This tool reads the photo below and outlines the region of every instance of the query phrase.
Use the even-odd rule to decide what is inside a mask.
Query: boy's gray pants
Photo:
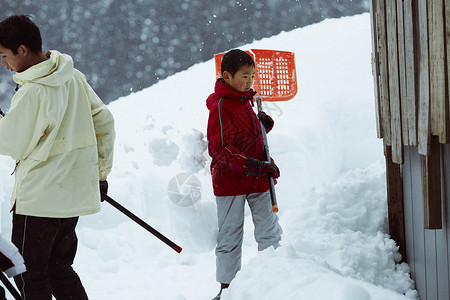
[[[278,223],[278,218],[276,214],[272,212],[272,206],[270,196],[270,191],[268,192],[234,196],[216,197],[218,218],[218,223],[219,231],[217,240],[216,255],[216,280],[221,283],[230,283],[241,267],[241,262],[243,235],[244,213],[244,207],[246,199],[250,208],[254,225],[254,233],[255,239],[258,244],[258,250],[261,251],[271,246],[278,247],[282,232],[281,226]]]

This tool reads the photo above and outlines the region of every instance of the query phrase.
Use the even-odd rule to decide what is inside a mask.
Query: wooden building
[[[383,141],[386,160],[386,170],[389,216],[389,233],[397,243],[403,258],[411,267],[411,275],[422,300],[450,300],[450,200],[450,109],[449,96],[450,74],[449,64],[450,58],[450,0],[370,0],[370,7],[372,34],[372,62],[376,104],[377,134]]]

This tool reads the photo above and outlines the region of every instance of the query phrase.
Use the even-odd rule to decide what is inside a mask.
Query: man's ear
[[[22,44],[22,46],[21,44],[18,48],[18,54],[25,56],[26,56],[30,53],[30,49],[27,46]]]

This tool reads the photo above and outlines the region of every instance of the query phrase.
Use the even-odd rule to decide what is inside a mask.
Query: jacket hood
[[[47,55],[48,59],[29,68],[22,72],[15,73],[13,76],[13,80],[18,84],[23,85],[27,83],[36,83],[49,86],[60,86],[72,78],[74,70],[73,65],[73,60],[69,55],[63,54],[55,50],[51,50]]]
[[[212,105],[223,97],[225,97],[232,100],[244,102],[247,101],[251,101],[256,93],[252,88],[246,92],[241,92],[226,84],[223,78],[219,78],[216,82],[215,87],[215,92],[208,97],[206,101],[206,105],[209,110],[214,106]]]

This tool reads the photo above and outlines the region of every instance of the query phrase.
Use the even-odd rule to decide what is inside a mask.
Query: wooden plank
[[[405,55],[406,57],[405,48],[405,32],[403,10],[403,0],[396,0],[397,12],[397,32],[398,54],[398,62],[399,84],[399,91],[401,114],[401,122],[402,140],[404,145],[409,145],[409,129],[408,108],[406,94],[406,70]]]
[[[414,280],[416,271],[415,270],[415,259],[414,236],[414,220],[413,201],[416,194],[413,193],[413,187],[411,169],[411,151],[414,151],[415,148],[409,147],[404,147],[404,163],[401,167],[401,171],[403,184],[403,193],[404,197],[403,202],[404,217],[405,235],[405,239],[406,257],[403,257],[403,261],[407,262],[410,267],[411,278]]]
[[[392,239],[396,241],[403,259],[406,259],[406,250],[405,229],[404,220],[403,197],[403,183],[399,164],[394,163],[392,160],[392,146],[386,146],[385,149],[387,190],[388,206],[388,211],[389,233]]]
[[[448,120],[448,103],[446,100],[445,87],[446,79],[445,77],[446,65],[444,25],[444,5],[443,0],[433,0],[428,2],[429,53],[430,88],[431,129],[431,134],[439,136],[439,141],[442,143],[448,143],[449,139]]]
[[[374,93],[376,116],[376,122],[377,138],[383,138],[382,130],[381,117],[381,100],[379,96],[380,92],[379,81],[379,63],[377,39],[378,39],[377,35],[376,14],[377,14],[375,2],[372,0],[369,1],[370,13],[371,32],[372,40],[372,72],[374,84]]]
[[[391,125],[392,151],[392,158],[394,163],[403,164],[403,152],[401,115],[400,92],[398,58],[397,24],[396,4],[396,0],[386,0],[386,21],[388,44],[388,59],[389,81],[389,95],[390,103]]]
[[[440,152],[439,138],[436,136],[432,136],[431,139],[430,152],[428,156],[421,156],[422,164],[422,178],[423,192],[424,214],[424,229],[442,229],[442,213],[441,209],[442,205],[441,198],[441,175]]]
[[[416,51],[417,43],[414,38],[415,35],[414,30],[414,24],[413,5],[415,5],[412,0],[404,0],[403,5],[404,17],[405,51],[406,86],[406,106],[408,125],[408,146],[417,146],[418,143],[417,138],[417,118],[416,83],[415,79],[417,71],[415,70],[418,63],[416,59]]]
[[[430,109],[429,105],[430,101],[429,90],[429,75],[428,52],[428,33],[427,10],[427,1],[417,1],[417,17],[418,23],[416,23],[418,36],[417,40],[419,41],[418,52],[419,67],[418,70],[418,87],[419,91],[418,124],[418,152],[423,155],[428,155],[429,151],[430,137]]]
[[[389,77],[387,61],[388,61],[387,44],[386,19],[386,13],[385,0],[375,0],[376,8],[376,20],[377,42],[379,61],[379,65],[378,65],[380,74],[379,77],[379,96],[381,108],[381,125],[383,140],[387,145],[391,145],[391,127],[389,97]]]

